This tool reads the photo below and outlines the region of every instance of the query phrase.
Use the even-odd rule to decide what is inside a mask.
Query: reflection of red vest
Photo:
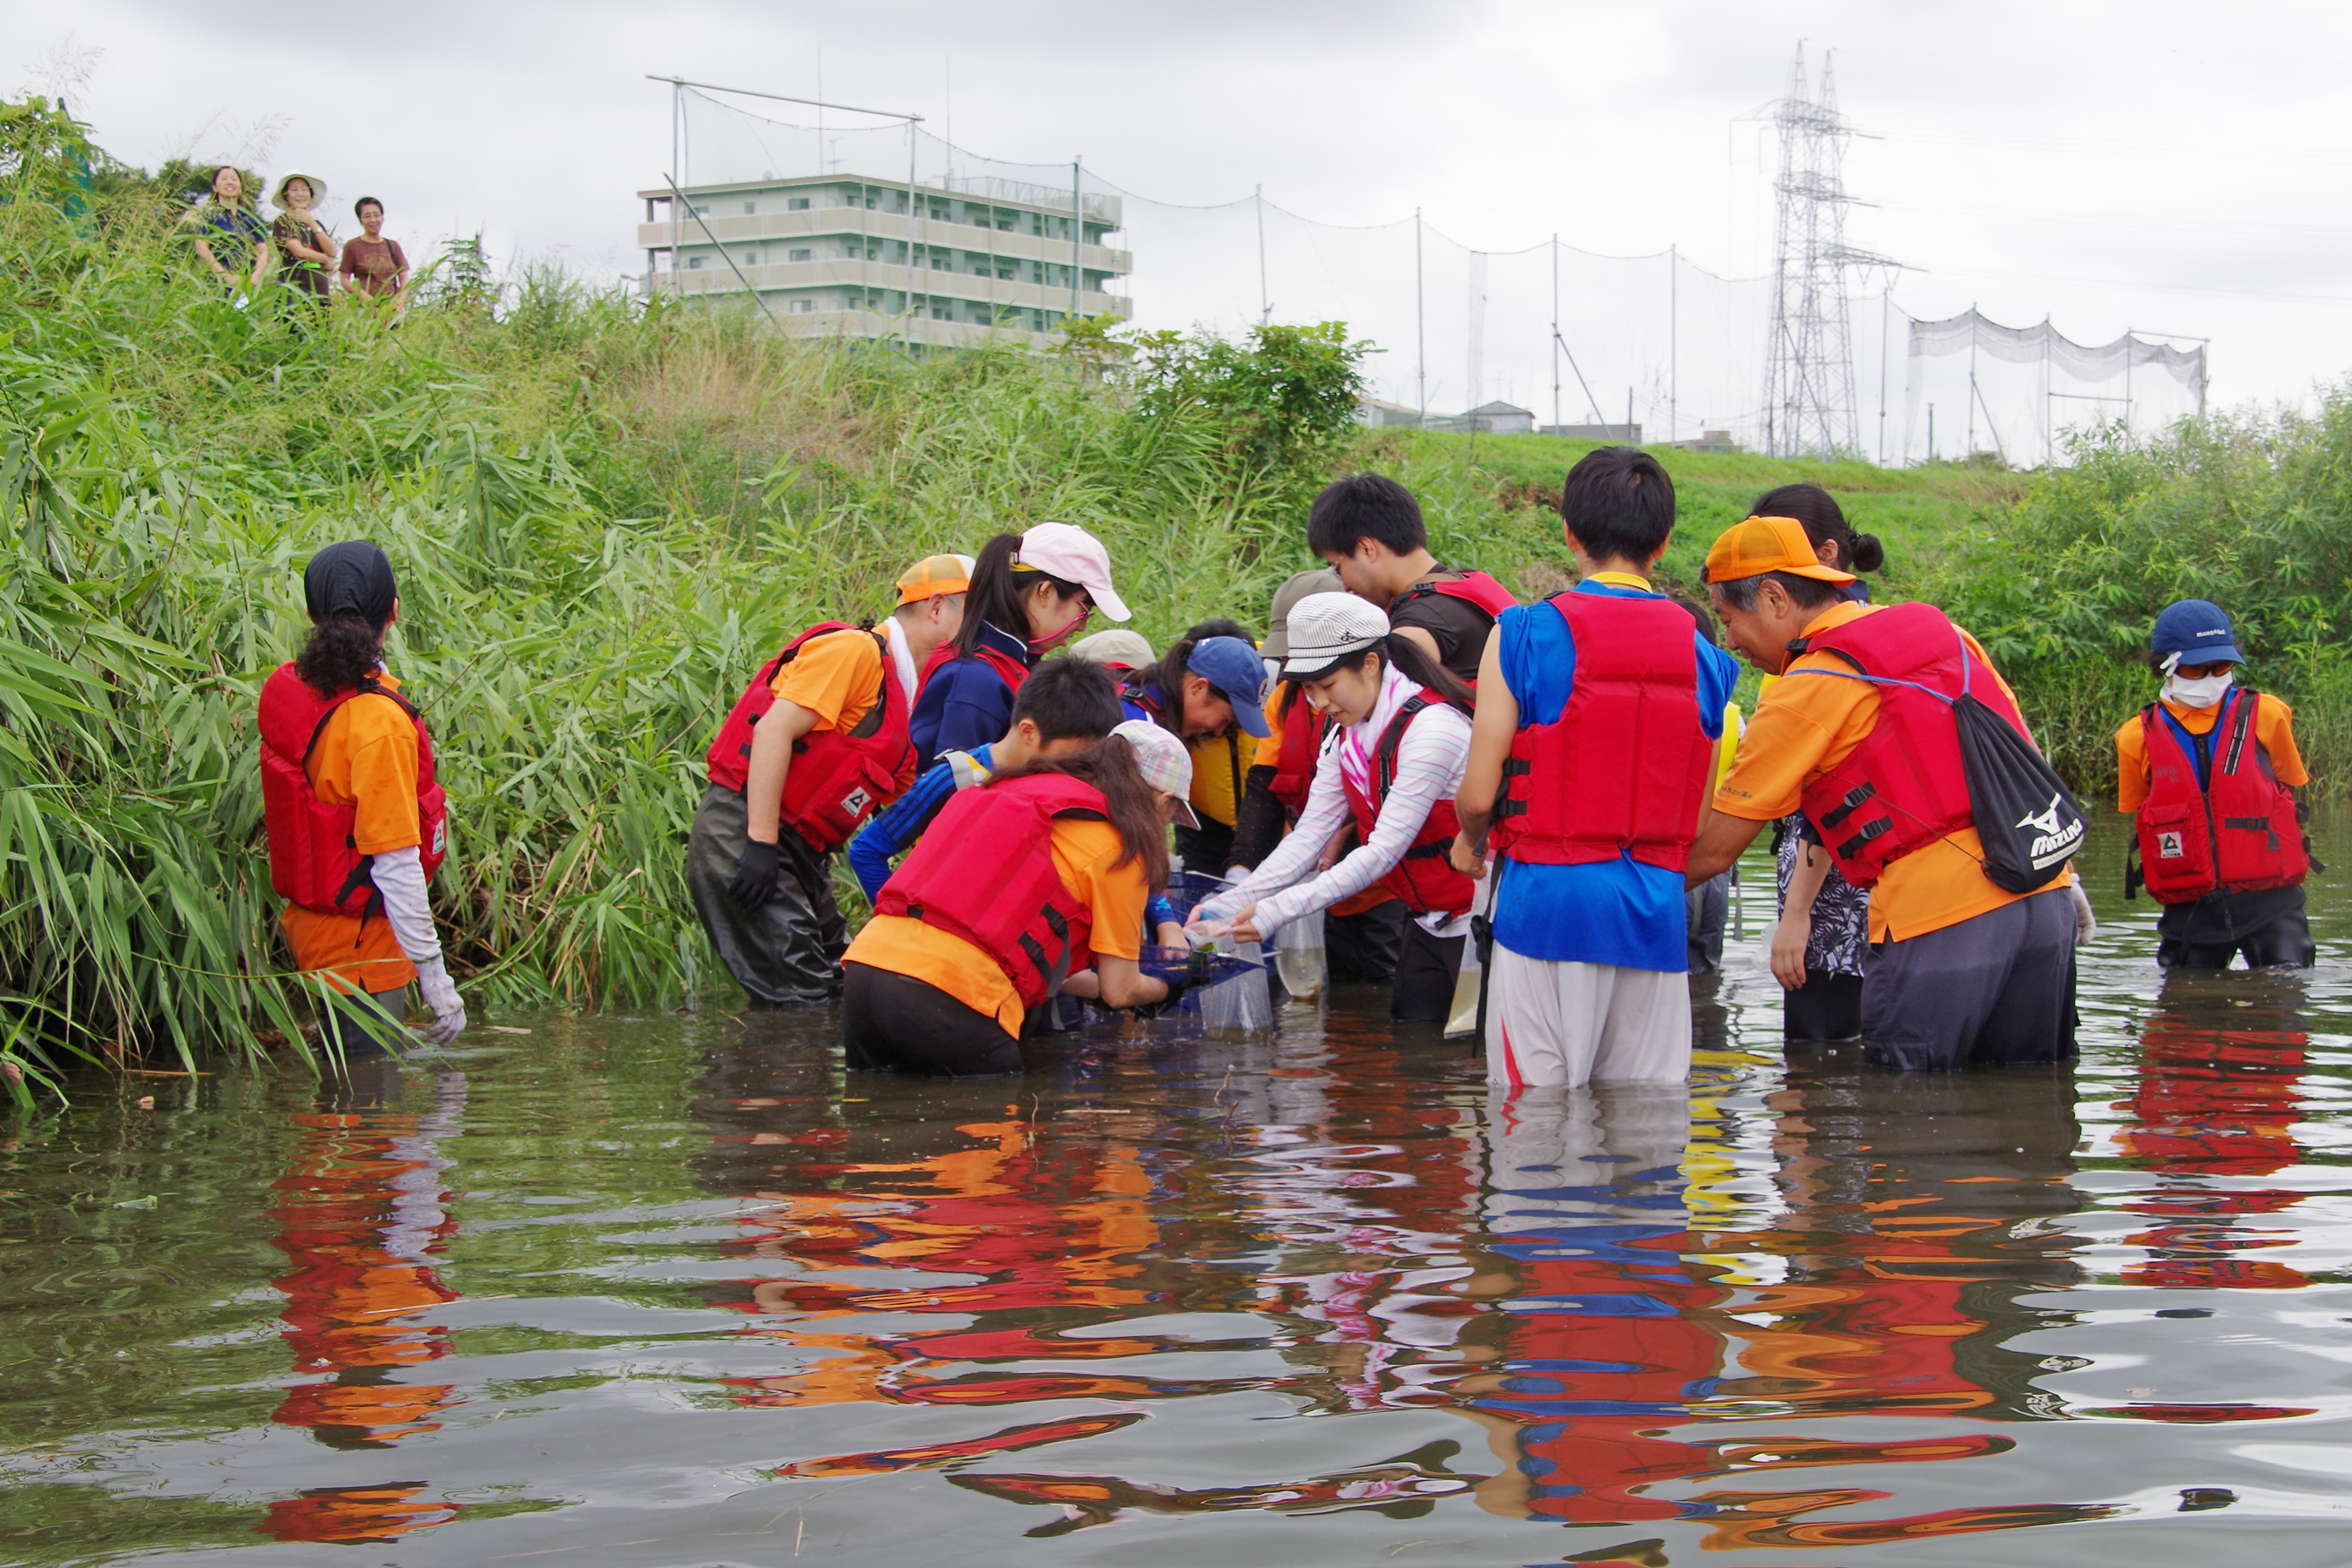
[[[1303,811],[1329,726],[1328,716],[1305,700],[1303,689],[1297,682],[1286,683],[1283,705],[1277,712],[1282,733],[1270,791],[1294,819]]]
[[[1808,651],[1832,653],[1875,684],[1880,704],[1872,728],[1845,760],[1814,778],[1803,790],[1802,807],[1846,881],[1857,888],[1873,887],[1887,864],[1935,840],[1973,829],[1974,820],[1951,703],[1966,690],[2025,735],[2024,720],[1989,667],[1968,652],[1958,626],[1931,605],[1910,603],[1872,611],[1808,640]],[[1843,671],[1811,668],[1789,670],[1789,678],[1854,679]]]
[[[420,861],[428,880],[446,855],[446,795],[436,781],[433,750],[424,721],[414,707],[396,693],[373,682],[323,698],[287,663],[269,675],[261,691],[257,714],[265,814],[273,889],[296,905],[323,912],[366,916],[381,907],[369,868],[372,858],[359,853],[353,840],[357,807],[323,802],[307,775],[307,761],[332,714],[354,697],[367,693],[387,698],[400,706],[415,724],[418,751],[416,791],[421,832]]]
[[[1475,890],[1472,879],[1454,868],[1447,857],[1459,827],[1453,802],[1442,799],[1433,805],[1402,859],[1381,880],[1416,913],[1441,911],[1456,916],[1470,910]],[[1383,731],[1374,750],[1370,794],[1360,791],[1341,769],[1341,781],[1360,842],[1369,842],[1394,778],[1396,756],[1405,732],[1417,715],[1442,701],[1425,689],[1415,689]]]
[[[1066,974],[1090,966],[1091,907],[1069,891],[1055,865],[1050,830],[1054,817],[1107,818],[1107,800],[1094,786],[1065,774],[1044,773],[960,792],[950,800],[877,895],[877,914],[908,916],[961,938],[989,955],[1013,982],[1025,1008],[1042,1005]]]
[[[2190,902],[2212,891],[2239,892],[2290,886],[2303,881],[2310,867],[2292,793],[2275,778],[2270,754],[2252,731],[2259,699],[2251,688],[2231,693],[2203,742],[2210,755],[2202,784],[2192,740],[2159,704],[2150,704],[2140,712],[2144,746],[2150,768],[2150,792],[2137,813],[2137,831],[2146,886],[2160,903]]]
[[[1568,624],[1576,657],[1570,696],[1556,721],[1521,725],[1505,767],[1507,795],[1496,815],[1494,841],[1516,861],[1544,864],[1582,864],[1615,859],[1622,854],[1672,872],[1684,870],[1710,776],[1715,745],[1701,728],[1695,632],[1689,612],[1663,597],[1636,599],[1568,592],[1547,602]]]
[[[782,802],[781,818],[819,852],[837,847],[913,780],[917,757],[909,737],[908,708],[886,638],[876,634],[882,667],[877,700],[853,730],[816,730],[794,742]],[[777,674],[812,638],[854,629],[840,622],[826,622],[803,631],[753,679],[715,737],[706,756],[709,782],[740,793],[745,789],[754,727],[776,701],[772,683]]]

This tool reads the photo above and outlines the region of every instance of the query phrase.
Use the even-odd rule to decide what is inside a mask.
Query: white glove
[[[427,1039],[437,1046],[452,1043],[467,1026],[466,1008],[441,957],[437,955],[416,963],[418,987],[422,999],[434,1016],[434,1022],[424,1032]]]
[[[2088,944],[2096,934],[2097,926],[2092,907],[2078,879],[2067,886],[2074,907],[2076,921],[2074,946],[2080,948]]]

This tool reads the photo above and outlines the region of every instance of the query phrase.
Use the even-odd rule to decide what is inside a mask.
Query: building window
[[[815,310],[815,300],[808,299],[794,299],[790,303],[790,310],[793,313],[810,313]]]
[[[998,268],[995,274],[997,279],[1004,280],[1012,280],[1015,275],[1013,268],[1008,266]]]
[[[705,258],[700,255],[694,255],[688,258],[688,266],[689,269],[701,269],[705,264]]]
[[[698,205],[693,208],[694,215],[699,217],[709,217],[710,209],[708,205]]]
[[[807,248],[796,248],[788,251],[788,260],[792,262],[805,262],[812,259],[812,251]]]
[[[745,215],[753,215],[756,211],[756,204],[751,201],[747,201],[742,204],[742,210]]]
[[[809,197],[793,197],[788,199],[787,209],[793,211],[808,210],[811,205]]]

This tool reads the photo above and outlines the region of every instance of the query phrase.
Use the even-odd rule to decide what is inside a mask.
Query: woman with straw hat
[[[280,209],[269,231],[288,286],[321,302],[328,298],[339,253],[337,243],[314,214],[314,205],[325,195],[325,183],[299,171],[289,171],[278,178],[272,192],[272,203]]]

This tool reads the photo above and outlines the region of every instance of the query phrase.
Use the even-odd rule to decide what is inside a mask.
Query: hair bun
[[[1886,562],[1882,542],[1874,534],[1857,531],[1853,537],[1848,565],[1853,572],[1867,574],[1881,570]]]

